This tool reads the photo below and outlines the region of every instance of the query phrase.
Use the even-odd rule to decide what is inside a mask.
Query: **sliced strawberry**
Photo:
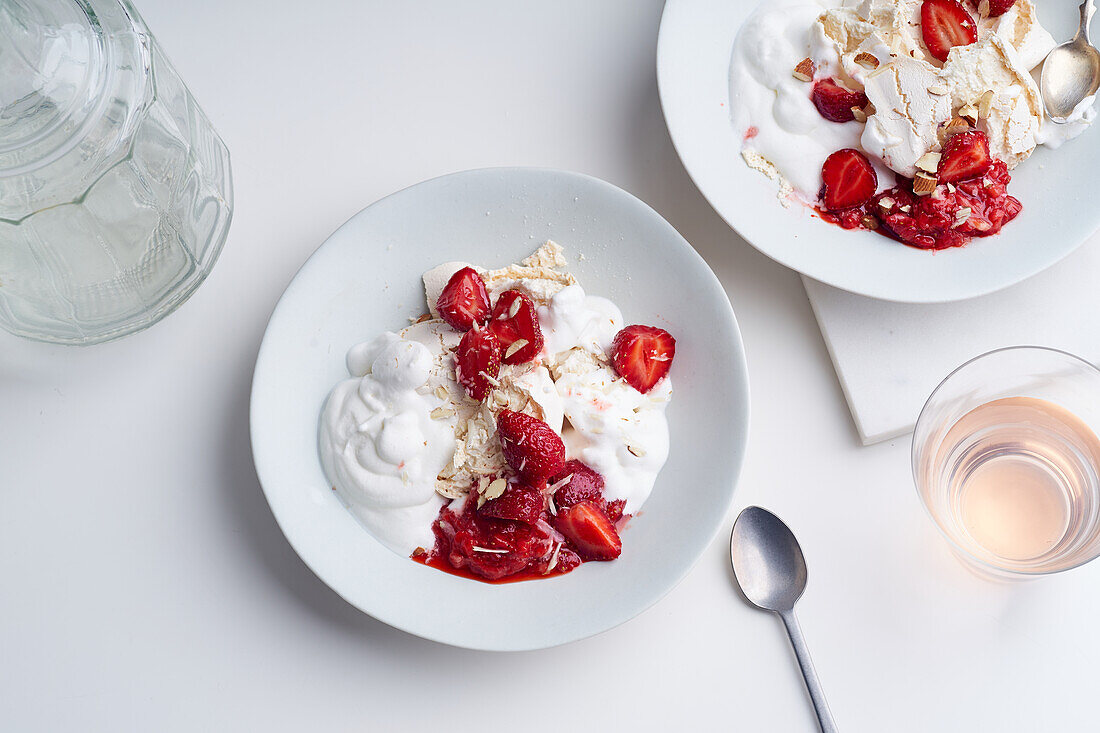
[[[1016,0],[988,0],[989,6],[988,17],[998,17],[1004,14],[1015,5]]]
[[[611,560],[620,557],[622,546],[621,540],[614,525],[598,506],[590,502],[581,502],[558,512],[554,522],[555,527],[569,540],[581,558],[585,560]]]
[[[469,396],[476,400],[483,400],[495,385],[493,383],[499,372],[501,361],[501,347],[496,338],[486,329],[472,329],[465,334],[454,351],[455,372],[457,381],[464,386]]]
[[[877,175],[872,165],[861,152],[849,148],[835,152],[826,159],[822,169],[823,189],[822,198],[826,209],[834,211],[862,205],[873,196],[877,188]]]
[[[862,110],[868,103],[868,99],[865,93],[861,91],[853,91],[841,86],[834,78],[825,78],[815,82],[811,94],[811,99],[821,116],[828,120],[841,123],[855,120],[854,108]]]
[[[976,130],[955,135],[948,139],[943,148],[938,166],[937,177],[940,183],[952,183],[982,176],[989,170],[994,162],[989,150],[988,139],[984,132]]]
[[[521,484],[510,484],[499,497],[486,501],[477,511],[483,516],[517,521],[530,525],[537,524],[545,507],[545,500],[542,492],[529,486]]]
[[[458,331],[469,331],[475,323],[480,325],[485,323],[490,311],[490,300],[482,277],[472,267],[465,267],[453,274],[437,299],[436,306],[442,319]]]
[[[613,339],[611,350],[611,362],[617,373],[639,392],[647,392],[668,373],[675,354],[675,339],[666,331],[656,327],[640,325],[631,325],[620,330]]]
[[[602,505],[603,499],[604,479],[599,473],[579,460],[571,459],[565,463],[562,469],[550,481],[551,485],[556,484],[568,478],[568,482],[556,490],[554,494],[554,500],[557,508],[566,508],[582,501],[589,501]]]
[[[523,363],[536,358],[543,346],[543,338],[534,303],[527,295],[515,290],[509,290],[500,295],[494,308],[488,328],[497,338],[501,344],[504,355],[503,362],[509,364]],[[527,342],[515,346],[520,340]]]
[[[921,9],[921,30],[925,45],[932,56],[942,62],[947,60],[950,49],[956,46],[965,46],[977,41],[977,26],[971,14],[959,0],[924,0]]]
[[[497,417],[497,430],[504,456],[509,465],[526,481],[537,484],[543,482],[560,471],[565,461],[565,448],[561,437],[543,421],[523,413],[503,409]]]

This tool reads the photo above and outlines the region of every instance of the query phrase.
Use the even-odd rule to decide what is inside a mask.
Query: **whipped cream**
[[[386,333],[349,351],[347,362],[353,378],[341,381],[332,389],[321,414],[319,443],[322,465],[335,490],[377,539],[401,554],[409,554],[419,547],[430,548],[434,543],[431,524],[443,503],[435,488],[436,476],[450,462],[454,449],[454,416],[441,418],[442,401],[429,386],[437,363],[436,355],[423,341],[432,341],[435,326],[420,323],[399,334]]]
[[[614,337],[625,325],[621,311],[613,302],[603,297],[586,295],[581,285],[571,285],[559,291],[547,305],[538,307],[539,324],[544,337],[544,358],[551,364],[555,363],[559,354],[573,348],[577,347],[596,355],[609,355]]]
[[[601,474],[605,482],[604,494],[608,500],[625,499],[624,513],[636,513],[650,495],[658,473],[667,459],[669,448],[669,434],[665,409],[671,397],[672,385],[667,376],[647,393],[640,393],[615,374],[611,368],[591,352],[578,348],[568,352],[555,368],[557,386],[570,427],[563,434],[569,456],[577,458]]]

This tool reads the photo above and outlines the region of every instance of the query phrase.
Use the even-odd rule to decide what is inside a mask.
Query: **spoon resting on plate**
[[[761,507],[752,506],[744,509],[735,521],[731,537],[731,558],[735,577],[746,599],[758,608],[777,613],[783,621],[796,656],[823,733],[837,733],[837,728],[829,709],[793,609],[796,602],[804,592],[807,580],[807,569],[800,546],[790,529],[775,515]]]
[[[1056,124],[1065,124],[1073,120],[1074,114],[1083,101],[1093,96],[1100,87],[1100,52],[1089,40],[1089,25],[1095,10],[1094,0],[1085,0],[1080,7],[1080,27],[1073,39],[1052,49],[1044,61],[1040,79],[1041,94],[1048,117]]]

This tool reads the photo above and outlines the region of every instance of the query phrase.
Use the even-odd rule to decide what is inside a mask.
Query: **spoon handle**
[[[839,733],[833,719],[811,659],[800,627],[792,609],[778,613],[785,625],[791,644],[796,656],[823,733]]]
[[[1089,27],[1092,17],[1095,12],[1095,0],[1085,0],[1080,7],[1080,25],[1077,36],[1089,41]]]

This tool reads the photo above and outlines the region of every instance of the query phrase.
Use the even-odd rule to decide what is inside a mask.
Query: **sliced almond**
[[[911,209],[910,205],[906,204],[899,207],[899,210],[903,212],[904,213],[909,213]]]
[[[978,109],[970,104],[966,104],[958,110],[958,116],[966,120],[971,125],[976,124],[978,117],[979,119]]]
[[[440,420],[447,419],[454,416],[456,414],[455,410],[444,407],[437,407],[430,413],[430,417],[435,420]]]
[[[509,318],[513,318],[517,315],[519,311],[522,306],[522,300],[520,297],[516,297],[509,309],[508,316]]]
[[[792,76],[800,81],[807,82],[811,82],[816,72],[816,67],[812,59],[807,57],[798,63],[792,73]]]
[[[957,222],[963,222],[969,219],[972,214],[972,210],[968,207],[961,207],[956,213],[955,217]]]
[[[498,478],[489,483],[489,484],[481,495],[481,496],[487,500],[495,499],[502,495],[507,487],[507,480],[503,478]]]
[[[939,152],[928,151],[916,161],[916,167],[921,170],[930,173],[934,173],[937,171],[941,155]]]
[[[478,373],[482,377],[490,384],[495,387],[499,387],[501,385],[500,381],[495,378],[487,373],[487,372],[483,370]]]
[[[936,188],[938,182],[936,178],[923,172],[918,172],[913,180],[913,192],[919,196],[924,196],[932,193]]]
[[[995,97],[995,93],[991,90],[987,90],[982,96],[979,101],[979,104],[977,109],[979,117],[982,119],[987,119],[990,115]]]
[[[879,228],[879,223],[877,219],[873,216],[869,215],[864,215],[861,219],[862,226],[870,230],[874,230]]]
[[[985,18],[989,16],[990,12],[990,4],[989,0],[981,0],[978,5],[978,12],[980,17]]]
[[[446,400],[448,397],[448,392],[446,388],[442,385],[438,385],[434,391],[437,397],[442,400]]]
[[[510,551],[506,549],[497,549],[485,548],[478,546],[473,546],[472,549],[476,552],[492,554],[506,554]]]
[[[630,453],[636,457],[643,457],[646,455],[646,451],[644,449],[637,447],[628,445],[627,449]]]
[[[877,111],[873,103],[868,102],[868,104],[863,108],[865,113],[868,117],[873,116]]]
[[[861,108],[857,107],[852,107],[851,109],[853,116],[855,120],[861,123],[865,123],[867,120],[867,114]]]
[[[508,347],[504,355],[505,359],[509,358],[529,344],[528,340],[524,339],[515,339]]]
[[[425,313],[416,319],[415,323],[422,323],[428,321],[432,319],[431,313]]]
[[[948,94],[949,90],[945,86],[939,85],[932,85],[928,87],[928,92],[933,95],[938,96],[944,96]]]
[[[947,189],[949,193],[953,193],[957,190],[956,189],[953,183],[948,182],[946,185]]]
[[[941,131],[942,140],[945,141],[956,134],[971,130],[971,126],[969,122],[961,117],[954,117],[945,124]]]
[[[893,198],[883,196],[879,201],[879,206],[884,210],[888,211],[893,208],[896,202]]]
[[[876,69],[880,63],[877,57],[867,52],[859,52],[854,58],[855,63],[868,69]]]

